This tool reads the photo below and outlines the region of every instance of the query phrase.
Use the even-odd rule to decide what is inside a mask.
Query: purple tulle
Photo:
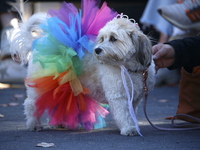
[[[62,67],[61,63],[62,64],[66,65],[66,62],[73,62],[73,66],[74,65],[81,62],[80,59],[84,56],[86,52],[92,52],[95,42],[96,37],[100,29],[105,26],[105,24],[111,20],[116,17],[117,13],[109,8],[106,2],[99,8],[100,0],[82,0],[81,10],[79,10],[71,3],[67,3],[63,2],[59,10],[49,10],[48,14],[50,16],[45,23],[40,25],[41,29],[46,33],[45,36],[38,39],[33,43],[33,47],[36,49],[37,53],[35,53],[34,57],[38,56],[39,60],[36,59],[38,61],[45,66],[45,63],[49,64],[49,60],[55,60],[51,58],[55,55],[65,59],[57,59],[61,61],[53,61],[52,65],[56,65],[57,69],[62,71],[55,72],[61,79],[64,71],[66,74],[71,71],[71,70],[66,67]],[[80,109],[83,104],[79,97],[73,93],[71,85],[68,80],[64,83],[60,83],[60,80],[55,81],[53,77],[50,76],[50,80],[48,76],[44,77],[44,78],[48,85],[43,86],[43,84],[39,87],[39,83],[36,87],[39,89],[38,91],[46,90],[46,86],[49,87],[49,83],[53,82],[57,82],[53,88],[47,91],[40,97],[38,97],[36,105],[37,106],[36,117],[40,118],[44,111],[47,110],[50,118],[49,125],[62,125],[71,129],[77,129],[80,125],[87,130],[91,130],[95,124],[97,128],[104,126],[103,121],[105,117],[109,112],[96,102],[89,97],[82,93],[78,94],[83,97],[86,110]],[[71,51],[73,51],[75,55],[72,55],[74,59],[78,55],[78,58],[72,60],[72,57],[65,57],[72,54]],[[40,77],[33,82],[38,83],[44,82],[44,80],[40,80]],[[44,57],[39,57],[40,55],[45,57],[47,60],[40,59]],[[70,67],[74,69],[74,66]],[[56,92],[56,95],[52,94]],[[79,68],[81,73],[81,68]]]
[[[118,13],[112,10],[108,7],[106,2],[105,1],[99,10],[98,7],[98,3],[94,0],[83,0],[82,3],[83,3],[82,7],[83,11],[82,24],[82,32],[83,36],[85,33],[86,35],[89,34],[97,36],[100,29],[105,26],[105,24],[111,20],[115,17],[116,17],[117,14]]]
[[[82,14],[81,24],[82,32],[82,36],[85,35],[94,35],[96,36],[101,28],[109,21],[113,19],[117,14],[118,13],[114,11],[108,7],[106,2],[104,2],[100,9],[99,7],[100,1],[98,0],[82,0],[81,6],[81,10],[78,12],[78,9],[71,3],[67,3],[63,2],[60,9],[58,10],[49,10],[49,12],[48,12],[51,17],[57,17],[64,22],[69,26],[70,24],[71,19],[70,16],[76,16],[77,13],[80,13],[81,16]],[[81,11],[82,9],[82,13]]]
[[[63,2],[60,8],[61,9],[55,10],[49,10],[48,13],[51,17],[57,17],[61,20],[66,24],[69,26],[71,19],[70,21],[69,14],[73,14],[74,16],[78,13],[78,9],[73,5],[75,4]]]

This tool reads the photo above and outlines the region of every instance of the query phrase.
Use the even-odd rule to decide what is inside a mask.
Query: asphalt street
[[[55,146],[49,149],[62,150],[127,150],[131,149],[140,150],[189,150],[200,150],[200,130],[178,131],[163,131],[155,129],[149,124],[144,115],[142,106],[143,104],[140,105],[137,116],[141,131],[144,137],[136,136],[133,137],[121,136],[110,114],[106,118],[107,125],[104,129],[88,131],[80,130],[76,131],[64,129],[49,129],[44,118],[45,129],[40,132],[32,132],[27,130],[25,126],[25,117],[23,113],[23,102],[26,96],[25,88],[21,85],[19,85],[8,88],[0,89],[0,150],[33,150],[46,149],[43,147],[36,147],[37,144],[42,142],[53,143]],[[158,126],[169,128],[172,127],[170,121],[164,118],[175,114],[178,101],[178,86],[170,87],[164,86],[162,87],[158,87],[149,93],[148,99],[147,110],[149,116],[152,122]]]

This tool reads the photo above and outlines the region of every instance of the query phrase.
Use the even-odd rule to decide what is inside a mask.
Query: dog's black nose
[[[95,51],[96,54],[100,54],[102,51],[102,49],[100,48],[96,48]]]

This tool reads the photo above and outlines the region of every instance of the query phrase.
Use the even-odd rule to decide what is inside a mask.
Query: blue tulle
[[[90,36],[85,35],[81,36],[81,10],[80,13],[75,14],[77,15],[71,14],[69,14],[69,17],[71,21],[69,25],[68,25],[58,18],[56,17],[48,18],[46,22],[46,23],[40,25],[41,29],[46,32],[46,33],[51,35],[57,40],[64,45],[64,46],[69,47],[75,50],[77,54],[77,56],[81,59],[84,55],[86,51],[91,52],[94,46],[94,41],[91,35]]]

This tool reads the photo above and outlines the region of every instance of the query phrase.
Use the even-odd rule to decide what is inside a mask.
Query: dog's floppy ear
[[[137,36],[135,35],[137,34],[132,33],[131,35],[133,44],[135,45],[136,49],[136,58],[141,65],[145,67],[149,67],[151,63],[152,56],[151,47],[151,43],[149,39],[143,34],[141,34]]]

